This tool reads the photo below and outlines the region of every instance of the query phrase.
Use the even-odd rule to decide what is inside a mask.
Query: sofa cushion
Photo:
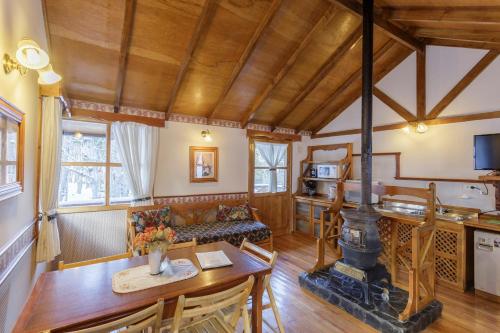
[[[171,227],[171,220],[170,207],[166,206],[165,208],[149,210],[133,212],[131,217],[135,225],[136,234],[137,233],[145,232],[143,231],[148,227],[154,227],[159,228],[162,224],[165,228],[167,227]]]
[[[253,220],[250,205],[246,204],[234,206],[229,206],[223,204],[219,205],[216,219],[220,222],[230,222],[249,221]]]
[[[203,244],[221,241],[226,241],[235,246],[240,246],[244,238],[246,238],[251,242],[256,243],[270,238],[271,230],[264,224],[258,221],[242,221],[236,222],[233,221],[229,222],[218,222],[204,223],[180,226],[175,226],[173,227],[177,234],[176,244],[189,241],[193,238],[196,238],[198,244]]]

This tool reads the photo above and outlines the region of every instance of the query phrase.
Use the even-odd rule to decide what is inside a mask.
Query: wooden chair
[[[127,258],[131,258],[133,254],[130,250],[128,252],[120,254],[103,257],[84,261],[65,264],[64,261],[59,261],[58,266],[58,270],[62,270],[72,268],[84,266],[94,264],[106,262],[121,259]]]
[[[163,312],[164,304],[164,300],[160,298],[156,304],[136,313],[109,323],[72,332],[73,333],[105,333],[117,330],[121,333],[133,333],[146,332],[159,333],[160,331]],[[148,331],[150,327],[153,331]]]
[[[240,247],[241,250],[246,253],[257,259],[262,261],[274,268],[276,263],[278,254],[276,251],[272,252],[272,253],[256,245],[251,243],[245,238],[242,243]],[[269,299],[269,303],[263,305],[262,310],[272,308],[280,333],[284,333],[285,332],[278,309],[276,303],[273,291],[270,284],[271,274],[265,276],[263,283],[263,286],[267,292]],[[270,325],[266,322],[267,326],[272,326]]]
[[[191,247],[195,247],[197,246],[197,242],[196,238],[192,238],[192,240],[187,242],[172,244],[168,246],[168,250],[172,250],[184,248]]]
[[[170,330],[167,332],[176,333],[198,332],[213,333],[220,333],[225,332],[230,333],[234,333],[239,319],[243,316],[243,327],[245,333],[250,333],[250,321],[246,304],[254,283],[254,277],[251,275],[247,281],[237,286],[221,292],[206,296],[187,298],[184,295],[179,297]],[[225,319],[221,309],[233,306],[235,310],[229,318],[229,320]]]

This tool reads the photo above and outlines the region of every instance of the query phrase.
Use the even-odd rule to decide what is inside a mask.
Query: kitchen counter
[[[491,231],[500,232],[500,215],[481,214],[478,220],[477,219],[464,222],[465,226],[481,229],[489,230]]]

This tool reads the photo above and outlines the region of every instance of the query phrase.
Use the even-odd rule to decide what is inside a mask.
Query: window
[[[288,191],[287,186],[288,168],[287,164],[288,158],[288,144],[261,142],[256,141],[255,144],[254,169],[254,193],[275,193],[284,192]]]
[[[23,172],[22,166],[23,154],[22,148],[23,146],[23,138],[22,136],[24,124],[24,114],[5,101],[0,99],[0,201],[9,198],[22,192]]]
[[[110,135],[110,124],[83,121],[63,120],[63,129],[60,184],[59,191],[59,206],[109,205],[128,202],[131,198],[127,177],[121,163],[115,140]]]

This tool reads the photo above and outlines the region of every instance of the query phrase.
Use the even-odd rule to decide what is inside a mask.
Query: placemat
[[[175,260],[170,260],[169,265],[166,262],[162,263],[163,272],[157,275],[151,275],[149,265],[138,266],[121,271],[114,274],[112,280],[112,288],[115,293],[127,293],[142,290],[191,278],[199,274],[198,268],[188,259],[177,259]]]

